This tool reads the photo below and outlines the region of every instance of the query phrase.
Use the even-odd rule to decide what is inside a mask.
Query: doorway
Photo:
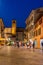
[[[35,38],[35,48],[37,48],[37,40]]]
[[[40,47],[42,50],[42,44],[41,44],[43,41],[43,39],[40,39]]]

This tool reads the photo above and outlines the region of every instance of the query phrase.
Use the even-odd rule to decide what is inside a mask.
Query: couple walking
[[[29,42],[27,42],[27,49],[29,46],[29,48],[33,47],[34,50],[35,46],[35,41],[29,40]]]

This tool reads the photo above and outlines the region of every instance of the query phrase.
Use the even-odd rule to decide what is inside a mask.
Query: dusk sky
[[[28,16],[29,16],[30,12],[34,9],[36,9],[40,7],[43,7],[43,0],[0,0],[0,18],[3,18],[3,21],[5,25],[5,27],[11,27],[11,25],[12,21],[11,23],[12,19],[15,19],[17,22],[17,27],[25,27],[25,21]]]

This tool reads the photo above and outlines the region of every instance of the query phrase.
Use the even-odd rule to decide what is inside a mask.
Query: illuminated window
[[[39,28],[38,31],[38,35],[42,34],[41,33],[41,28]]]
[[[38,23],[36,23],[35,26],[36,29],[38,27]]]

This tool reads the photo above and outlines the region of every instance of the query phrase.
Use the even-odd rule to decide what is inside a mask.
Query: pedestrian
[[[32,38],[31,40],[30,38],[29,43],[30,48],[32,48],[33,42]]]
[[[17,40],[17,46],[19,49],[19,42]]]
[[[33,42],[33,52],[35,48],[35,39]]]
[[[29,42],[27,42],[27,49],[29,46]]]
[[[41,43],[42,47],[42,51],[43,49],[43,40]]]
[[[31,41],[29,41],[29,45],[31,49]]]

